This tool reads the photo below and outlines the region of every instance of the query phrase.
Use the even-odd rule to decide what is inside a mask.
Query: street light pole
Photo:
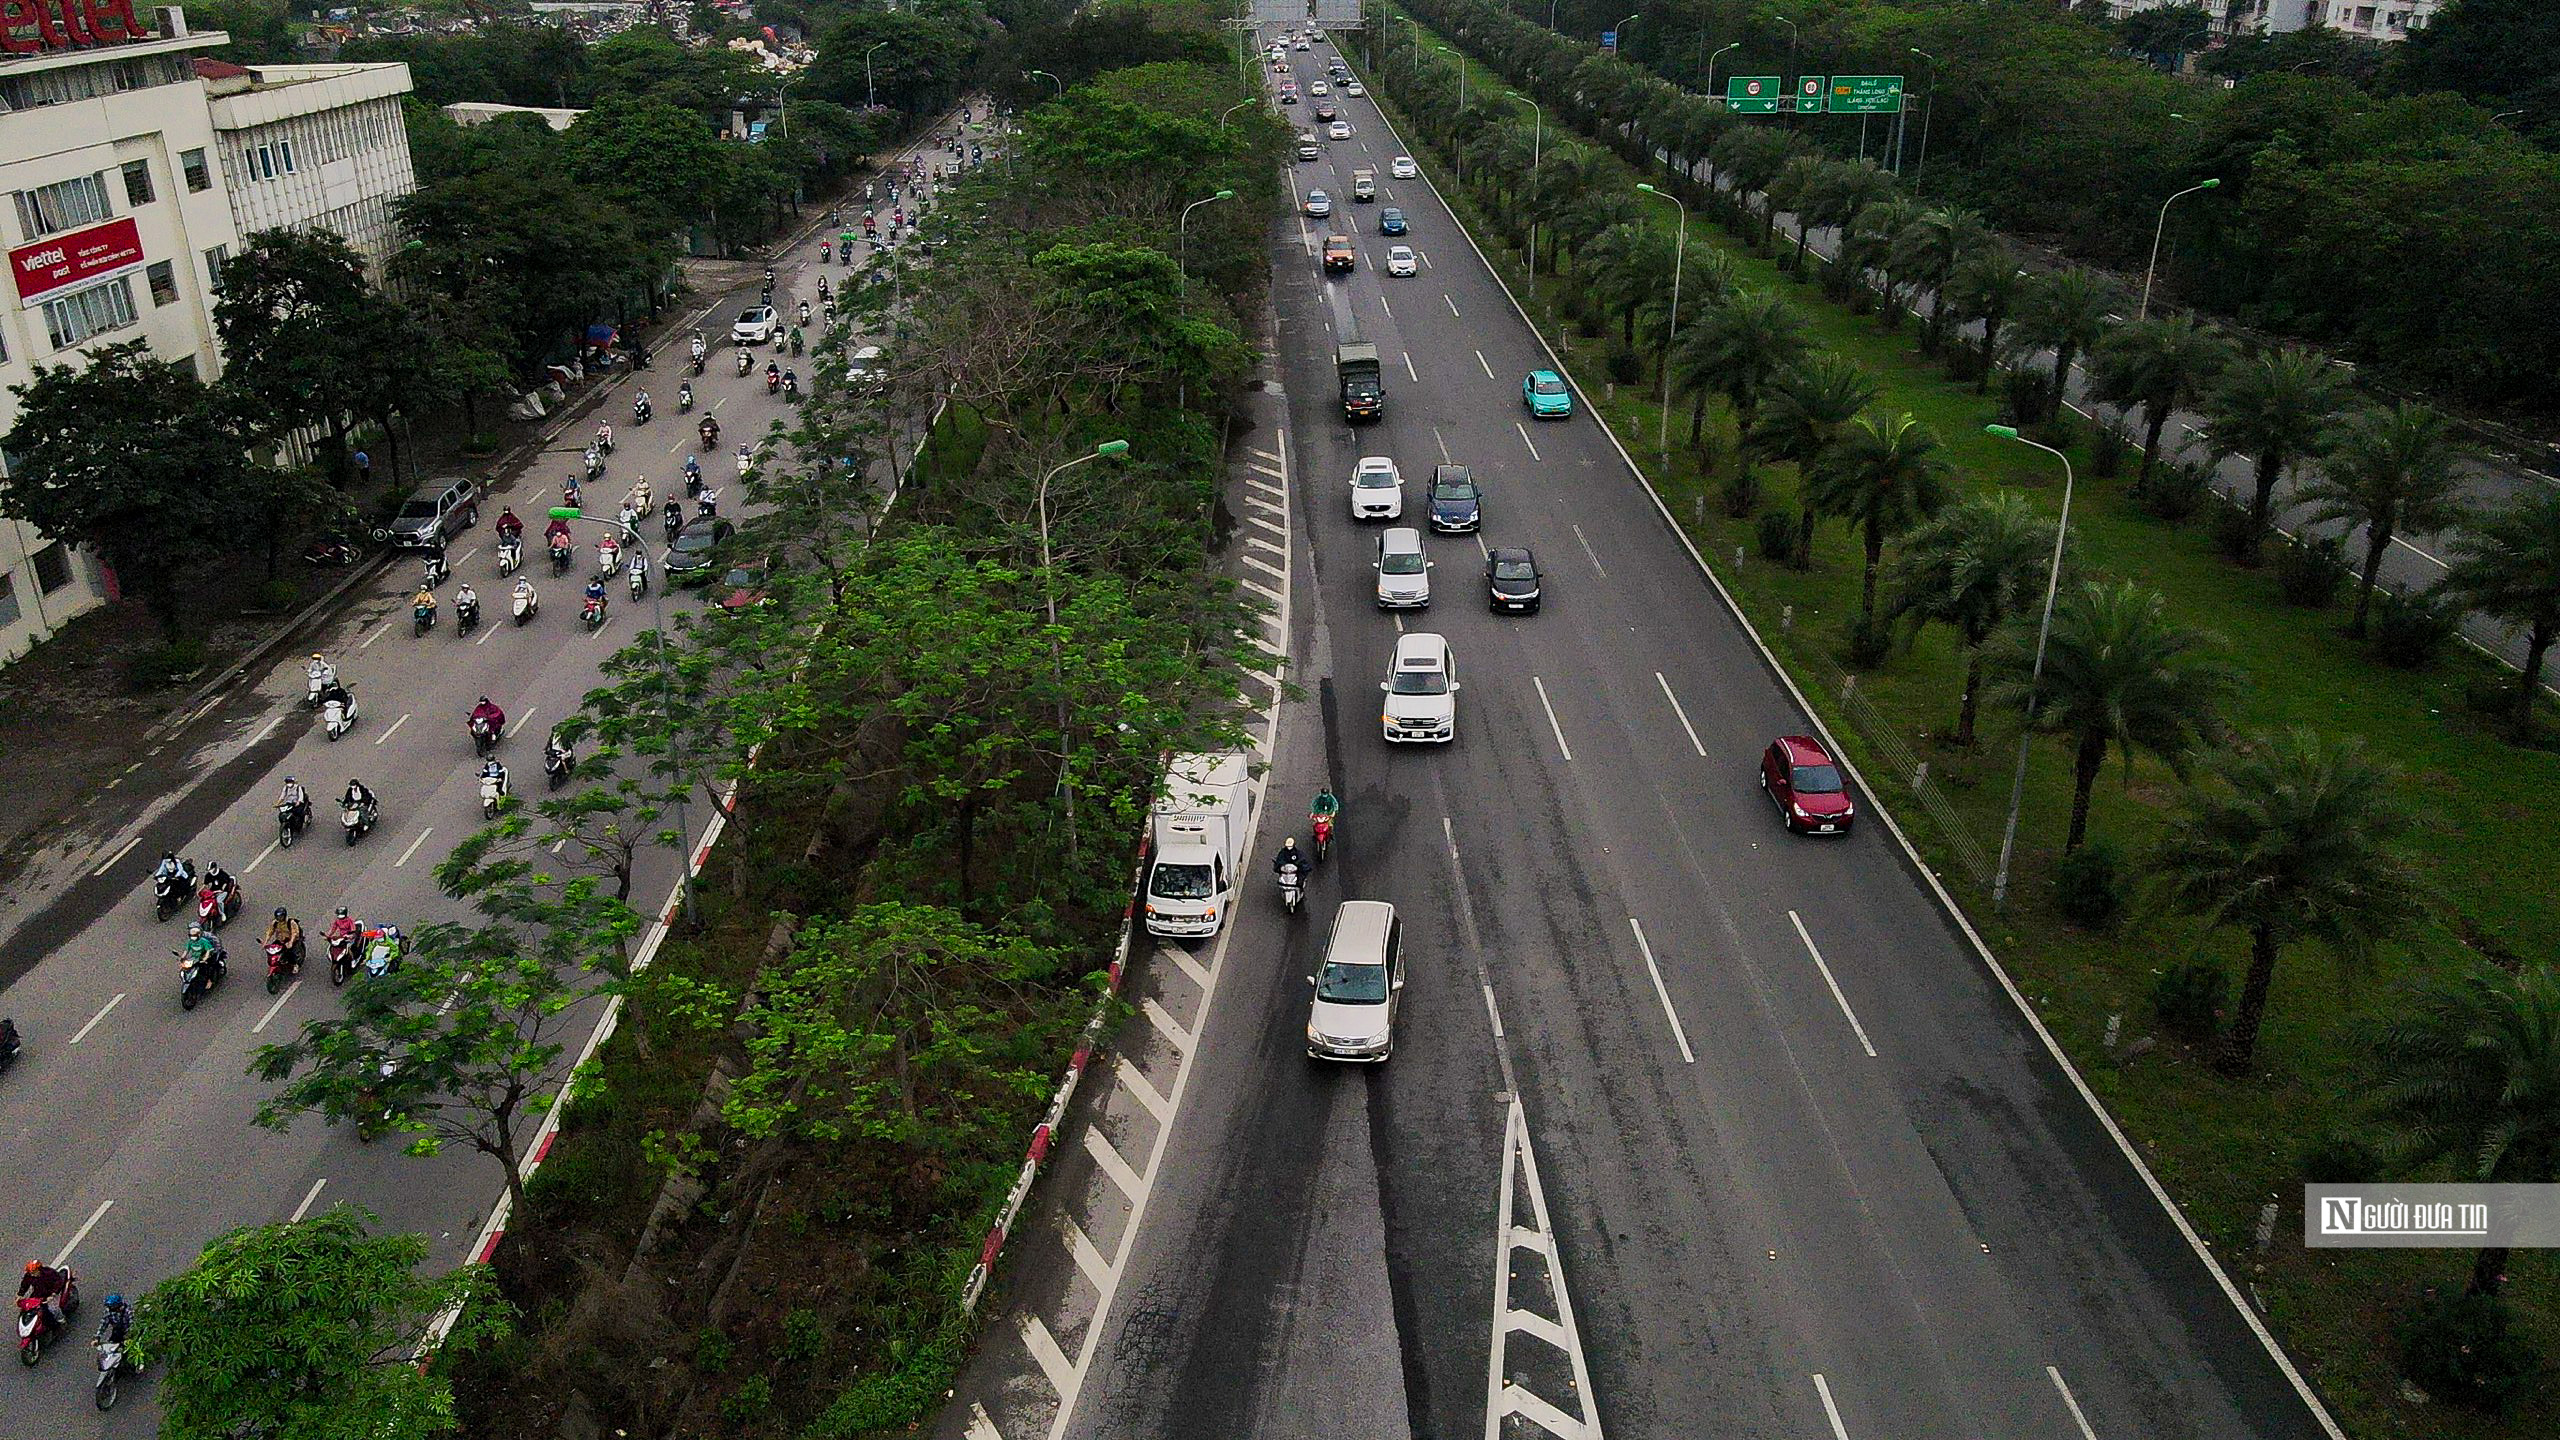
[[[1640,12],[1624,17],[1612,28],[1616,38],[1613,53],[1622,58],[1626,50],[1626,32],[1628,27],[1641,16]]]
[[[1258,102],[1253,98],[1249,98],[1225,109],[1220,116],[1220,132],[1222,136],[1228,124],[1228,117],[1238,110]]]
[[[1670,201],[1679,207],[1680,217],[1675,253],[1675,277],[1668,328],[1664,347],[1661,416],[1657,448],[1667,458],[1667,431],[1670,408],[1670,381],[1673,353],[1676,346],[1677,326],[1682,274],[1685,257],[1686,204],[1677,196],[1640,181],[1636,189]]]
[[[1533,110],[1535,117],[1533,128],[1532,207],[1532,227],[1529,257],[1531,261],[1531,275],[1535,275],[1539,236],[1539,228],[1536,216],[1536,204],[1539,197],[1539,169],[1542,163],[1543,109],[1538,102],[1515,91],[1505,91],[1508,97],[1529,105]]]
[[[2143,290],[2136,320],[2147,319],[2148,304],[2151,294],[2168,211],[2177,200],[2184,196],[2219,187],[2219,178],[2208,178],[2195,185],[2174,193],[2162,204],[2148,263]]]
[[[1705,62],[1705,92],[1709,105],[1714,104],[1716,99],[1713,83],[1716,63],[1722,54],[1740,46],[1743,42],[1737,40],[1720,47],[1708,55]]]
[[[1908,47],[1910,53],[1928,61],[1931,69],[1928,88],[1923,97],[1924,113],[1924,130],[1913,179],[1915,193],[1925,177],[1925,164],[1931,121],[1934,109],[1934,88],[1937,57],[1917,47]],[[1907,114],[1898,118],[1895,148],[1895,174],[1900,175],[1903,136],[1907,129]]]
[[[1093,451],[1062,463],[1046,472],[1039,483],[1036,496],[1045,613],[1053,657],[1053,676],[1059,692],[1058,705],[1062,767],[1068,754],[1068,729],[1061,643],[1059,638],[1046,499],[1050,483],[1066,469],[1101,458],[1122,456],[1130,448],[1125,440],[1115,439],[1099,443]],[[1075,854],[1077,833],[1074,786],[1071,781],[1064,784],[1070,858]]]
[[[1187,301],[1187,221],[1191,211],[1204,205],[1233,198],[1235,192],[1231,189],[1221,189],[1212,195],[1187,204],[1178,217],[1178,299]],[[1187,408],[1187,370],[1178,375],[1177,398],[1177,411]]]
[[[1988,425],[1985,433],[2044,451],[2062,462],[2066,483],[2037,636],[2018,755],[1992,895],[1995,906],[2004,903],[2020,815],[2043,664],[2057,594],[2073,492],[2074,473],[2068,455],[2056,448],[2022,436],[2014,426]]]
[[[871,57],[878,49],[886,47],[893,42],[883,41],[871,45],[864,53],[864,60],[866,83],[866,109],[876,109],[876,90]]]
[[[1028,76],[1033,76],[1050,79],[1056,88],[1057,93],[1056,98],[1063,100],[1063,82],[1055,75],[1044,70],[1034,69],[1024,72]]]

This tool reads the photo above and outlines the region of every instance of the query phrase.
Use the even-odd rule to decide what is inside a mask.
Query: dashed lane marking
[[[52,1261],[52,1268],[60,1269],[67,1267],[70,1257],[115,1203],[111,1198],[101,1202]]]
[[[120,862],[140,843],[141,835],[137,832],[112,854],[105,859],[92,873],[92,878],[103,878],[114,866]]]
[[[1488,361],[1481,350],[1475,350],[1475,354],[1489,381],[1497,378]]]
[[[1817,1372],[1811,1377],[1833,1434],[1837,1440],[1849,1440],[1849,1436],[1824,1375]]]
[[[1542,458],[1528,432],[1524,423],[1515,420],[1515,427],[1534,461],[1542,462]]]
[[[1801,940],[1820,972],[1832,996],[1850,1024],[1867,1056],[1876,1059],[1877,1053],[1820,951],[1810,936],[1798,912],[1790,909],[1788,916]]]
[[[1685,711],[1662,672],[1656,671],[1656,678],[1680,722],[1691,741],[1698,756],[1704,758],[1707,754],[1699,737]]]
[[[308,1214],[327,1182],[325,1177],[315,1180],[289,1217],[288,1223],[300,1222]]]
[[[1651,948],[1638,918],[1630,915],[1629,922],[1660,1002],[1685,1063],[1695,1064],[1695,1056],[1685,1034],[1685,1030],[1673,1004]]]
[[[251,1034],[260,1034],[292,998],[303,982],[298,977],[283,990],[252,1027]],[[301,1218],[297,1212],[296,1219]]]
[[[87,1036],[126,996],[127,992],[118,992],[76,1032],[70,1038],[69,1045],[79,1045]]]
[[[400,717],[373,742],[378,747],[389,740],[393,734],[411,718],[408,713]]]
[[[2044,1368],[2067,1408],[2083,1440],[2097,1440],[2097,1435],[2057,1367],[2049,1365]]]
[[[1407,367],[1409,375],[1415,384],[1419,383],[1418,370],[1416,370],[1410,353],[1408,352],[1402,357]]]
[[[1461,318],[1452,298],[1447,292],[1443,292],[1444,302],[1454,318]]]
[[[1533,683],[1557,741],[1564,760],[1570,762],[1573,756],[1540,678],[1533,675]]]
[[[426,827],[417,837],[395,862],[395,869],[405,865],[432,834],[433,827]]]
[[[1600,577],[1606,579],[1606,572],[1596,552],[1577,523],[1572,525],[1572,530]]]

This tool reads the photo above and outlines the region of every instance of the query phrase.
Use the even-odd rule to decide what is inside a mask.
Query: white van
[[[1380,532],[1373,568],[1376,572],[1375,601],[1380,609],[1427,608],[1430,602],[1430,562],[1425,554],[1421,532],[1413,527],[1395,526]]]
[[[1308,1055],[1315,1059],[1361,1063],[1384,1063],[1392,1053],[1396,1012],[1405,979],[1400,955],[1401,928],[1394,907],[1387,902],[1357,900],[1340,903],[1318,973],[1308,976],[1313,992],[1307,1035]]]

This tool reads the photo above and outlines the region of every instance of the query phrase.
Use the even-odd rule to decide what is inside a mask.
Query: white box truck
[[[1152,809],[1152,856],[1144,889],[1143,912],[1148,934],[1169,938],[1201,938],[1215,935],[1242,893],[1243,881],[1239,869],[1251,819],[1248,759],[1242,752],[1177,756],[1170,765],[1163,790]]]

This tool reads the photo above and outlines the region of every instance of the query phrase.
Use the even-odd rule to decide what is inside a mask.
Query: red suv
[[[1759,781],[1790,830],[1808,833],[1847,833],[1856,814],[1840,771],[1817,741],[1805,735],[1785,736],[1773,741],[1762,755]]]

